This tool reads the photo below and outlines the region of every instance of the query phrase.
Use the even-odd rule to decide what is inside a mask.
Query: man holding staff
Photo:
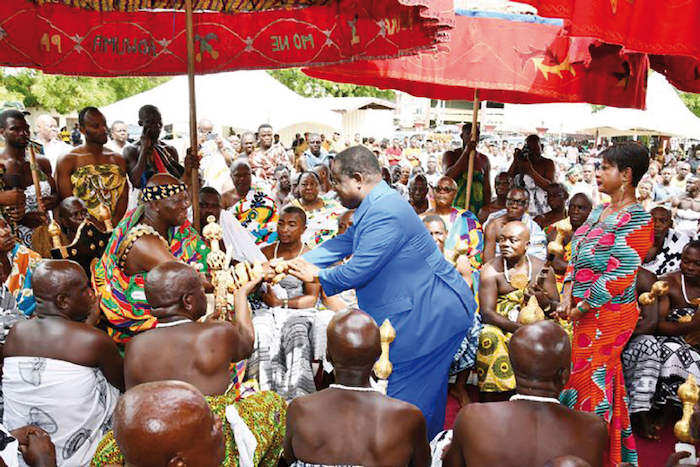
[[[473,322],[476,306],[472,292],[453,266],[445,260],[412,207],[382,180],[379,163],[371,150],[357,145],[339,153],[332,164],[332,180],[340,201],[347,209],[356,209],[353,219],[354,223],[344,234],[325,242],[312,251],[289,263],[291,274],[307,282],[320,282],[327,295],[334,295],[348,289],[356,289],[360,307],[373,317],[379,325],[388,318],[396,331],[396,340],[392,343],[390,358],[393,364],[393,372],[388,383],[388,395],[415,404],[426,417],[429,439],[442,430],[447,394],[447,381],[450,364],[457,349]],[[328,267],[351,255],[348,263]]]

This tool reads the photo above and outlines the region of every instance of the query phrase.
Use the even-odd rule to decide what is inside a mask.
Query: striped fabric
[[[278,9],[288,9],[330,4],[334,0],[192,0],[194,10],[203,10],[230,13],[260,11]],[[30,0],[40,5],[55,3],[88,10],[109,12],[109,11],[132,12],[142,10],[167,9],[184,10],[186,0]]]
[[[636,299],[636,283],[637,271],[647,251],[653,243],[653,223],[650,215],[637,203],[619,212],[600,219],[607,204],[598,207],[591,213],[586,223],[577,230],[572,241],[572,258],[568,267],[566,281],[573,280],[573,302],[584,300],[593,308],[575,321],[572,348],[572,375],[560,398],[563,404],[575,409],[594,413],[602,417],[608,425],[610,447],[605,462],[605,466],[616,466],[625,461],[637,465],[637,454],[629,418],[621,359],[621,354],[638,321],[639,311]]]
[[[93,275],[93,287],[101,296],[101,309],[107,324],[107,332],[119,345],[123,345],[138,333],[155,327],[156,318],[151,315],[151,308],[146,299],[145,292],[145,284],[146,272],[128,276],[119,266],[119,259],[117,253],[121,245],[129,236],[129,232],[140,223],[143,215],[143,205],[125,216],[114,231],[104,254],[95,267]],[[172,255],[202,272],[207,271],[206,258],[209,250],[190,223],[186,221],[182,226],[171,228],[167,241]]]

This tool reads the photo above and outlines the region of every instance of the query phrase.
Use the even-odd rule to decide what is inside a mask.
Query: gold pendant
[[[519,290],[523,290],[527,287],[529,283],[529,279],[526,274],[518,273],[519,274],[514,274],[510,276],[509,282],[513,288]]]

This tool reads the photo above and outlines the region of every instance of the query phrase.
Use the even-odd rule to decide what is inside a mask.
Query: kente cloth
[[[323,203],[323,207],[317,209],[309,210],[303,207],[299,200],[294,199],[291,204],[304,210],[307,216],[306,229],[302,235],[302,242],[311,249],[315,248],[326,240],[332,238],[337,234],[338,228],[338,218],[346,211],[339,202],[318,197]]]
[[[326,149],[321,147],[319,155],[317,156],[312,153],[310,149],[305,151],[302,156],[306,163],[307,170],[313,170],[317,166],[323,164],[329,165],[329,159],[330,155]]]
[[[453,206],[462,209],[466,209],[469,211],[478,213],[487,201],[484,200],[484,174],[479,171],[474,171],[473,176],[469,206],[466,206],[466,191],[468,180],[468,172],[464,171],[457,181],[458,189],[457,194],[453,202]]]
[[[221,465],[225,467],[239,467],[239,451],[235,437],[230,425],[227,421],[226,408],[230,406],[234,406],[238,414],[253,434],[257,443],[253,459],[254,465],[261,467],[276,467],[282,454],[286,423],[287,405],[280,396],[270,391],[263,391],[242,399],[237,399],[231,394],[205,397],[213,413],[223,421],[223,433],[226,447],[224,460]],[[104,438],[100,441],[91,463],[90,467],[99,467],[112,465],[125,466],[125,462],[114,437],[113,432],[109,431]]]
[[[31,279],[33,271],[39,263],[43,260],[39,254],[18,243],[16,243],[13,249],[8,255],[12,265],[12,269],[10,274],[6,280],[5,285],[12,295],[16,303],[18,309],[27,316],[31,316],[36,308],[36,304],[33,292]]]
[[[520,220],[524,224],[527,226],[530,232],[530,246],[527,251],[528,255],[536,257],[545,261],[547,252],[547,237],[541,227],[535,222],[530,214],[525,213]],[[483,225],[485,229],[489,222],[498,218],[506,215],[506,208],[498,211],[491,213]],[[495,255],[500,255],[500,247],[497,241],[495,251]]]
[[[573,281],[572,297],[575,303],[585,299],[592,309],[574,321],[574,336],[572,344],[572,376],[560,396],[562,403],[572,408],[597,414],[607,422],[610,442],[604,465],[615,466],[623,462],[637,463],[637,454],[628,413],[621,358],[621,353],[637,325],[639,314],[636,291],[636,272],[653,241],[653,223],[650,215],[637,203],[601,220],[601,214],[607,205],[600,205],[593,210],[585,223],[576,231],[572,240],[572,258],[568,265],[566,281]]]
[[[658,378],[659,380],[654,401],[654,407],[660,407],[669,402],[679,405],[681,404],[677,394],[678,389],[692,373],[696,379],[700,379],[700,353],[697,349],[686,342],[683,336],[656,336],[660,347],[660,354],[661,366]],[[670,310],[667,317],[667,321],[678,322],[682,317],[694,315],[695,310],[691,307]]]
[[[277,241],[277,234],[276,229],[279,216],[276,210],[275,201],[263,191],[255,188],[251,188],[244,198],[240,199],[236,204],[229,208],[244,228],[254,236],[256,245],[262,248]]]
[[[317,464],[304,462],[304,461],[297,460],[290,466],[293,467],[358,467],[351,464],[339,464],[331,466],[330,465],[322,464]]]
[[[71,182],[73,186],[73,195],[79,198],[85,202],[89,214],[96,219],[100,219],[98,212],[99,205],[103,205],[109,208],[111,214],[114,216],[118,202],[126,186],[126,174],[122,168],[115,164],[102,164],[96,165],[90,164],[78,168],[71,176]]]
[[[683,233],[692,239],[696,239],[698,236],[698,227],[700,219],[700,212],[689,209],[682,209],[678,208],[676,212],[674,220],[674,227],[677,232]]]
[[[508,349],[511,333],[505,333],[498,327],[489,324],[484,325],[479,337],[479,343],[476,355],[476,366],[479,390],[483,392],[503,392],[515,390],[516,385],[515,379],[509,356]],[[516,321],[524,296],[523,290],[515,290],[506,294],[498,296],[496,312],[512,321]]]
[[[47,432],[55,446],[58,467],[83,467],[89,464],[100,440],[111,428],[111,417],[120,392],[109,383],[99,369],[54,359],[22,356],[5,358],[2,384],[5,406],[3,423],[10,431],[28,425],[36,425]]]
[[[274,179],[274,170],[279,165],[285,165],[290,168],[292,164],[287,155],[287,152],[281,144],[273,144],[269,149],[265,151],[258,149],[251,154],[249,158],[249,162],[252,170],[256,175],[262,170],[265,179]]]
[[[680,268],[680,261],[683,249],[690,239],[687,235],[674,229],[669,229],[664,239],[664,243],[655,258],[648,262],[643,264],[643,267],[658,276],[673,272]]]
[[[28,248],[35,249],[33,243],[33,237],[37,228],[32,228],[21,224],[17,224],[17,229],[15,232],[16,237]],[[38,210],[38,204],[34,185],[32,184],[24,189],[25,195],[25,213],[33,212]],[[40,183],[40,189],[42,197],[50,196],[52,191],[51,187],[43,172],[39,172],[41,180]]]
[[[446,223],[448,230],[448,234],[444,247],[445,257],[451,260],[455,247],[461,242],[468,242],[468,249],[465,254],[469,257],[471,267],[475,270],[480,270],[482,263],[482,257],[484,245],[484,239],[482,227],[478,219],[471,211],[458,209],[453,207],[451,213],[446,216],[441,216]]]
[[[661,370],[661,348],[656,336],[648,335],[639,335],[631,338],[621,355],[625,385],[627,393],[630,414],[651,411],[659,377]]]
[[[115,229],[103,255],[96,264],[92,279],[93,287],[101,296],[100,306],[106,320],[108,333],[118,344],[123,345],[138,333],[153,328],[157,319],[151,315],[151,306],[147,303],[144,287],[147,273],[143,272],[130,276],[123,271],[123,262],[133,243],[142,235],[159,235],[150,227],[140,223],[145,209],[141,206],[126,215]],[[192,266],[200,272],[207,272],[206,258],[210,250],[190,223],[186,221],[183,225],[169,228],[168,239],[163,239],[171,253],[178,259]]]

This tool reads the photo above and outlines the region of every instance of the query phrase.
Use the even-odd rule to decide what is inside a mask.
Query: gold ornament
[[[529,298],[527,305],[520,310],[518,317],[517,322],[521,324],[526,325],[541,321],[545,319],[545,315],[544,312],[539,305],[537,299],[534,295]]]
[[[698,442],[690,435],[690,419],[693,413],[694,406],[698,401],[700,397],[700,389],[697,384],[694,377],[691,373],[685,383],[684,382],[679,388],[677,393],[683,405],[683,414],[681,419],[674,426],[674,433],[678,440],[685,443],[693,443]]]
[[[527,287],[529,283],[529,279],[528,275],[522,273],[518,273],[510,276],[509,281],[512,287],[518,290],[523,290]]]
[[[663,281],[658,281],[653,284],[650,292],[646,292],[640,295],[638,300],[640,304],[644,306],[652,304],[658,297],[667,295],[669,290],[669,286],[667,282]]]

